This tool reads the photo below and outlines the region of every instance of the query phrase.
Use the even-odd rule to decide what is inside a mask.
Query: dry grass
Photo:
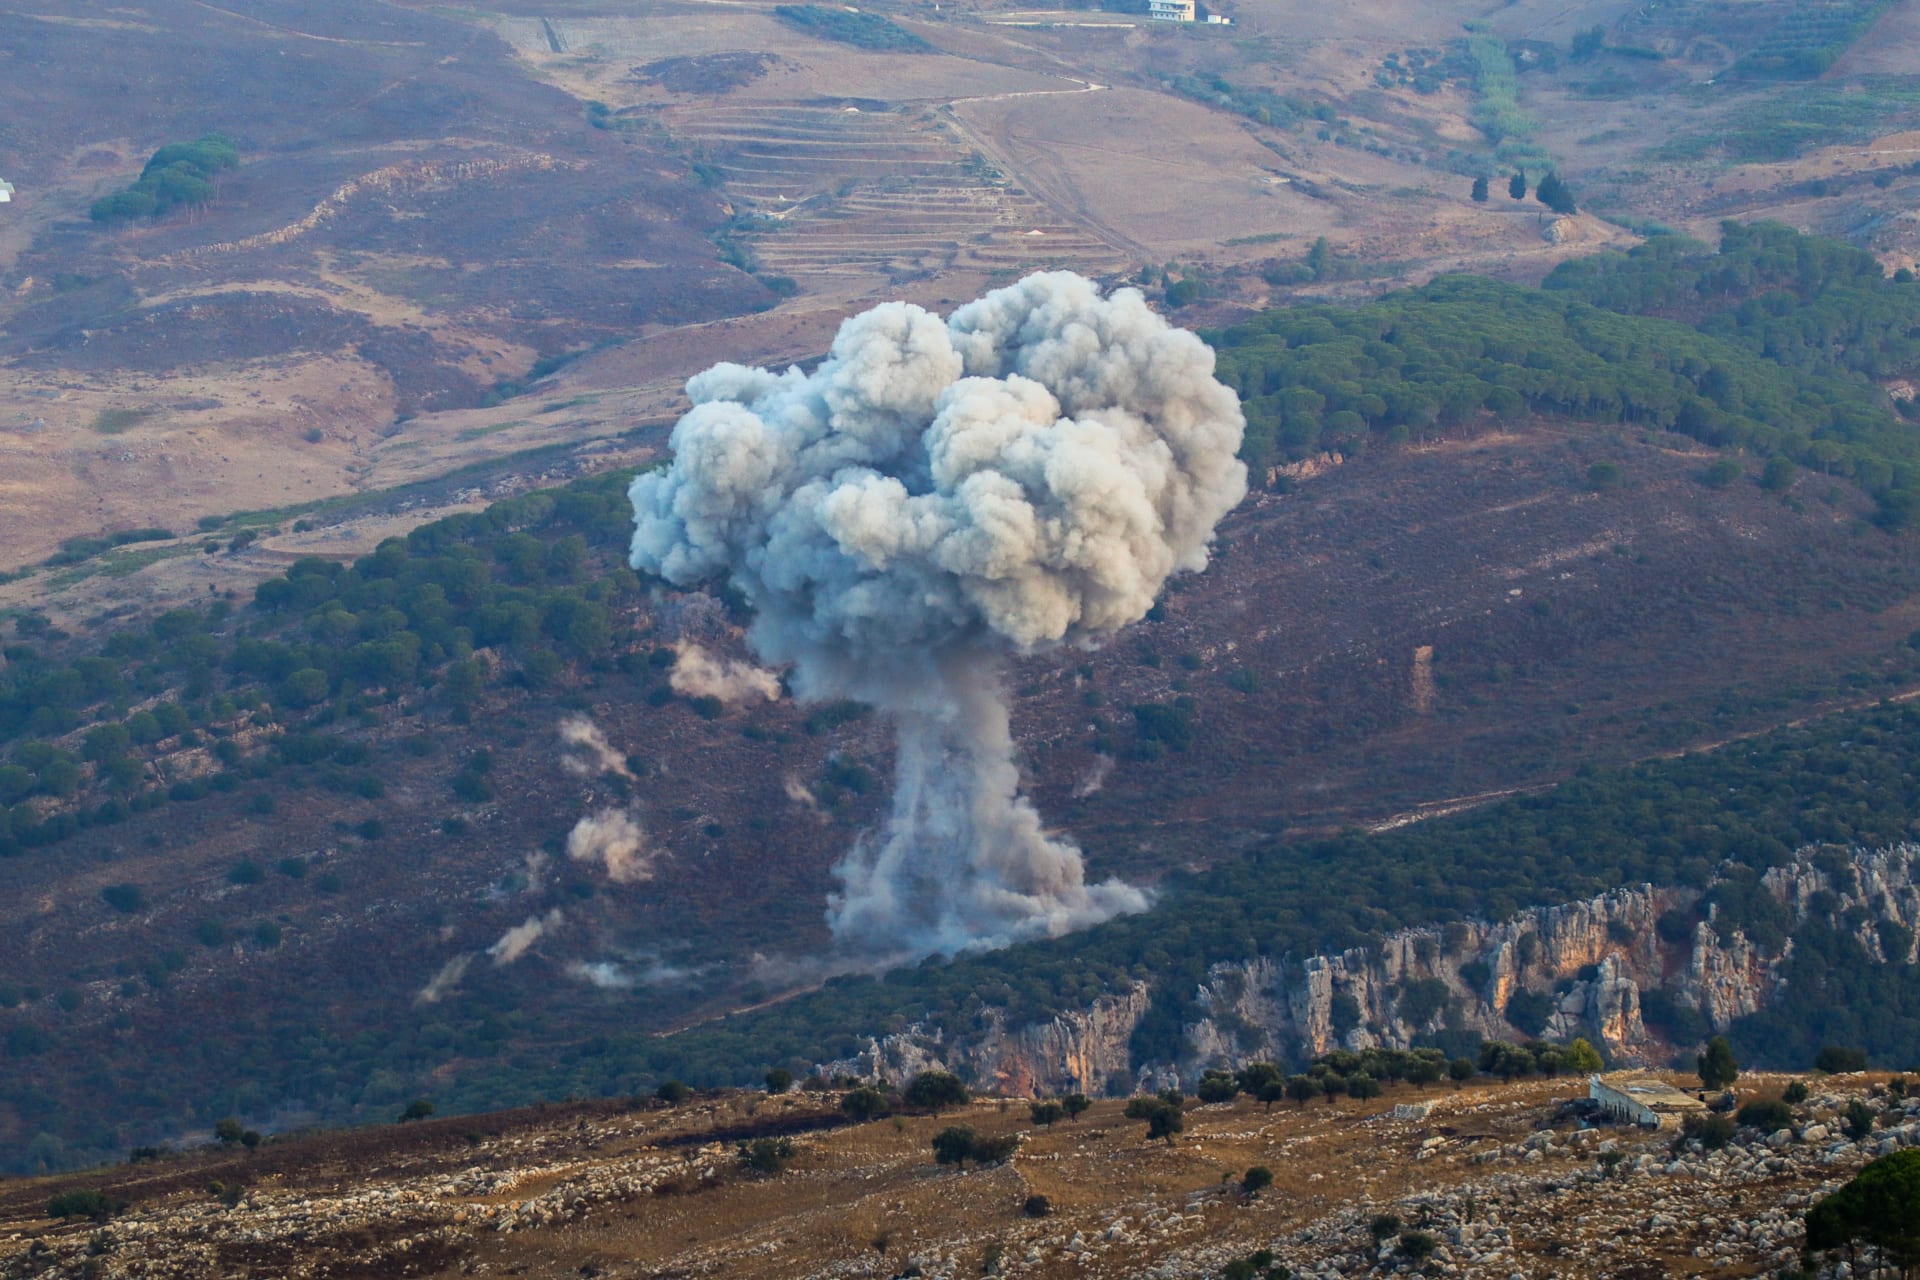
[[[832,1122],[831,1095],[726,1095],[668,1111],[628,1112],[603,1104],[327,1135],[264,1147],[256,1156],[204,1152],[87,1181],[136,1202],[119,1240],[138,1235],[150,1256],[186,1255],[218,1233],[244,1233],[287,1274],[434,1275],[474,1274],[753,1277],[927,1273],[963,1276],[998,1268],[1037,1277],[1213,1273],[1228,1259],[1271,1247],[1297,1266],[1337,1258],[1372,1214],[1392,1212],[1413,1226],[1426,1205],[1473,1193],[1513,1232],[1500,1274],[1557,1275],[1605,1203],[1654,1197],[1682,1221],[1725,1189],[1705,1180],[1639,1173],[1608,1193],[1558,1200],[1559,1188],[1594,1177],[1593,1142],[1576,1152],[1558,1104],[1585,1091],[1577,1079],[1415,1092],[1404,1087],[1376,1102],[1265,1109],[1248,1101],[1189,1109],[1187,1131],[1175,1144],[1149,1143],[1118,1101],[1099,1102],[1082,1120],[1039,1131],[1027,1123],[1025,1102],[986,1100],[947,1115],[905,1117],[802,1134],[794,1162],[781,1174],[756,1178],[735,1169],[729,1144],[701,1137],[771,1124]],[[0,1226],[13,1232],[0,1257],[41,1244],[62,1252],[83,1242],[89,1227],[35,1221],[46,1194],[70,1180],[13,1183],[0,1198]],[[956,1171],[930,1161],[930,1136],[960,1121],[985,1134],[1023,1134],[1018,1154],[1004,1166]],[[1618,1265],[1696,1270],[1691,1223],[1667,1239],[1642,1238],[1617,1254]],[[1809,1172],[1743,1184],[1740,1213],[1752,1218],[1817,1185]],[[254,1194],[223,1221],[201,1212],[205,1182],[241,1176]],[[1665,1153],[1671,1135],[1616,1129],[1603,1134],[1626,1154]],[[1551,1126],[1559,1145],[1545,1160],[1515,1160],[1516,1143]],[[1254,1163],[1274,1171],[1273,1186],[1250,1201],[1231,1185]],[[1414,1099],[1434,1104],[1425,1121],[1394,1121],[1391,1105]],[[1021,1208],[1036,1193],[1051,1201],[1052,1216],[1032,1219]],[[550,1225],[523,1225],[537,1206],[556,1206]],[[269,1275],[228,1252],[233,1276]],[[1721,1273],[1755,1275],[1759,1250]],[[439,1257],[396,1244],[402,1238],[444,1246]],[[1840,1087],[1858,1093],[1870,1082],[1853,1078]]]

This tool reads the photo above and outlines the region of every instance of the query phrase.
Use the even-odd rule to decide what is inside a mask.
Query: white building
[[[1149,15],[1152,20],[1183,22],[1190,23],[1196,21],[1196,0],[1149,0]]]
[[[0,203],[10,203],[14,189],[11,183],[4,180],[0,180]]]
[[[1658,1128],[1665,1124],[1677,1124],[1680,1116],[1692,1112],[1704,1112],[1707,1108],[1703,1101],[1653,1077],[1616,1075],[1611,1081],[1593,1074],[1589,1080],[1589,1097],[1607,1114],[1617,1121],[1636,1124],[1648,1128]]]

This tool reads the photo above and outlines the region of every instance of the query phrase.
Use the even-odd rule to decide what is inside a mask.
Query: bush
[[[1401,1233],[1398,1243],[1398,1253],[1417,1266],[1433,1255],[1438,1243],[1433,1235],[1418,1230]]]
[[[1848,1103],[1843,1116],[1842,1125],[1846,1136],[1855,1141],[1862,1140],[1872,1133],[1874,1122],[1874,1114],[1871,1108],[1859,1099],[1853,1099]]]
[[[1254,1198],[1259,1192],[1272,1184],[1273,1180],[1272,1170],[1264,1166],[1253,1166],[1246,1171],[1241,1180],[1241,1192],[1249,1198]]]
[[[1789,1104],[1796,1105],[1804,1103],[1809,1095],[1809,1091],[1805,1083],[1800,1081],[1792,1081],[1783,1092],[1783,1101]]]
[[[760,1175],[778,1174],[796,1154],[796,1148],[791,1139],[784,1137],[763,1137],[739,1144],[736,1155],[740,1166],[743,1170]]]
[[[785,1094],[791,1087],[793,1083],[793,1076],[791,1072],[783,1068],[777,1068],[767,1072],[764,1077],[764,1082],[767,1092],[771,1095]]]
[[[857,1122],[866,1122],[887,1115],[891,1109],[891,1101],[885,1092],[870,1086],[860,1086],[842,1095],[839,1109]]]
[[[1868,1065],[1867,1055],[1860,1049],[1829,1045],[1822,1048],[1817,1055],[1814,1062],[1815,1069],[1828,1074],[1844,1074],[1865,1071]]]
[[[964,1168],[966,1160],[972,1158],[979,1139],[974,1130],[965,1126],[951,1126],[942,1130],[933,1137],[931,1145],[936,1162],[941,1165],[956,1164]]]
[[[101,890],[100,897],[110,906],[123,914],[132,914],[141,910],[145,905],[144,893],[138,885],[128,883],[109,886]]]
[[[1049,1198],[1042,1194],[1037,1194],[1028,1195],[1022,1205],[1022,1212],[1024,1216],[1031,1218],[1044,1218],[1050,1216],[1052,1212],[1052,1206]]]
[[[61,1220],[78,1217],[90,1218],[96,1221],[103,1221],[125,1208],[125,1202],[112,1199],[97,1189],[78,1189],[55,1194],[48,1200],[47,1217]]]
[[[1704,1149],[1709,1151],[1723,1149],[1733,1138],[1735,1131],[1734,1121],[1723,1115],[1703,1115],[1697,1113],[1686,1116],[1683,1122],[1682,1138],[1698,1140]]]
[[[1216,1070],[1207,1070],[1196,1087],[1196,1093],[1201,1102],[1211,1104],[1230,1102],[1236,1097],[1240,1087],[1232,1073]]]
[[[903,1091],[903,1099],[911,1107],[936,1113],[943,1109],[965,1105],[970,1099],[970,1093],[957,1077],[946,1071],[929,1070],[914,1077]]]
[[[1757,1099],[1742,1106],[1736,1115],[1737,1124],[1752,1127],[1769,1134],[1793,1127],[1794,1116],[1791,1106],[1782,1099]]]
[[[655,1091],[655,1097],[670,1106],[676,1106],[688,1100],[693,1095],[693,1090],[685,1084],[675,1079],[670,1079],[661,1083]]]

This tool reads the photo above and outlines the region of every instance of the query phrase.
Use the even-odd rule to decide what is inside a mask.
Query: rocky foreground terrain
[[[1709,1152],[1667,1130],[1584,1126],[1567,1104],[1586,1090],[1574,1077],[1420,1093],[1399,1086],[1382,1099],[1268,1109],[1248,1100],[1188,1108],[1185,1134],[1152,1144],[1118,1101],[1099,1102],[1076,1122],[1032,1126],[1024,1100],[978,1100],[963,1112],[845,1123],[827,1093],[706,1095],[672,1107],[587,1104],[277,1139],[257,1147],[189,1151],[92,1175],[0,1183],[0,1277],[620,1276],[1216,1276],[1247,1259],[1311,1277],[1411,1273],[1407,1250],[1432,1242],[1426,1274],[1497,1277],[1761,1276],[1798,1263],[1804,1209],[1878,1155],[1920,1144],[1920,1098],[1891,1098],[1883,1081],[1860,1075],[1813,1079],[1794,1128],[1767,1135],[1744,1128],[1727,1148]],[[928,1139],[955,1122],[989,1136],[1020,1134],[1019,1149],[1005,1165],[957,1170],[933,1163]],[[50,1196],[89,1189],[127,1207],[102,1221],[46,1219]],[[746,1172],[736,1151],[743,1138],[791,1137],[794,1158],[776,1174]],[[1844,1136],[1839,1113],[1863,1098],[1877,1122],[1863,1139]],[[1272,1186],[1248,1198],[1238,1181],[1255,1164],[1273,1171]],[[1786,1077],[1742,1078],[1741,1097],[1777,1095]],[[1047,1198],[1047,1216],[1026,1213],[1031,1196]]]

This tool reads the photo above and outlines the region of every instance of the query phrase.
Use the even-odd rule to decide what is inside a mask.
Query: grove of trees
[[[1248,423],[1242,456],[1255,469],[1329,450],[1346,454],[1455,429],[1484,415],[1510,419],[1530,412],[1600,423],[1625,423],[1673,431],[1711,445],[1854,480],[1878,500],[1882,523],[1901,526],[1920,512],[1920,432],[1878,383],[1920,372],[1920,289],[1887,278],[1871,254],[1774,224],[1725,223],[1717,250],[1681,236],[1655,236],[1628,253],[1597,254],[1561,265],[1536,289],[1470,276],[1446,276],[1357,307],[1308,302],[1272,310],[1213,335],[1221,378],[1242,395]],[[1537,194],[1544,202],[1571,210],[1571,195],[1550,174]]]

